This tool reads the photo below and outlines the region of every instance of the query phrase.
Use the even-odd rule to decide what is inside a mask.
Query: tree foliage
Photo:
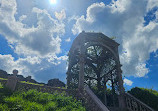
[[[113,91],[112,92],[114,96],[111,98],[117,100],[117,99],[118,98],[114,97],[118,88],[118,80],[116,64],[117,65],[114,55],[109,49],[100,45],[89,45],[85,50],[84,54],[82,55],[80,55],[81,53],[79,49],[76,49],[72,55],[69,54],[69,66],[68,73],[69,71],[68,78],[68,88],[78,88],[79,79],[80,63],[80,57],[83,56],[84,60],[84,84],[88,85],[92,90],[98,97],[103,102],[105,101],[105,97],[106,83],[108,80],[111,81],[111,86]],[[110,104],[111,104],[110,99],[108,99],[109,103]],[[111,95],[107,96],[110,98]]]
[[[154,90],[150,89],[142,88],[134,87],[136,88],[133,88],[129,91],[128,92],[143,102],[151,107],[157,111],[158,111],[158,92]]]
[[[116,68],[115,70],[116,63],[113,56],[110,51],[102,47],[102,46],[95,45],[87,48],[84,59],[85,63],[84,71],[84,75],[85,81],[84,79],[85,84],[89,85],[89,87],[97,87],[97,89],[101,89],[102,86],[104,86],[105,81],[104,79],[106,75],[110,73],[112,75],[107,79],[113,79],[117,77],[113,75],[117,74],[116,73]],[[80,51],[78,50],[77,49],[74,53],[73,58],[71,58],[71,61],[69,61],[72,65],[70,72],[71,80],[70,78],[70,83],[69,87],[73,88],[77,88],[78,87],[79,77],[79,69]]]

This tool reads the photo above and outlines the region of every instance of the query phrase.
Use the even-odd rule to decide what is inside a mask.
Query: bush
[[[39,104],[35,102],[28,102],[30,101],[26,102],[26,103],[23,107],[25,108],[22,110],[27,111],[44,111],[43,106],[42,104]]]
[[[10,95],[4,96],[3,100],[2,98],[3,104],[3,106],[1,102],[0,105],[0,111],[2,110],[3,111],[21,111],[85,111],[85,110],[84,106],[83,108],[81,102],[75,101],[77,100],[73,98],[65,95],[64,93],[60,94],[56,93],[52,94],[39,92],[35,90],[30,90],[26,92],[16,92]]]
[[[53,101],[50,102],[46,104],[44,109],[46,110],[44,111],[55,111],[58,107],[57,108],[57,103],[55,102],[51,102]]]
[[[150,89],[142,88],[134,87],[136,88],[133,88],[129,91],[128,92],[143,102],[151,107],[157,111],[158,111],[158,104],[157,106],[158,102],[158,92],[154,90]]]
[[[22,94],[23,98],[30,101],[36,101],[38,96],[39,96],[39,92],[36,90],[30,90],[26,92],[23,92]]]
[[[23,104],[24,106],[25,102],[21,96],[12,96],[10,97],[6,97],[4,100],[6,104],[7,104],[10,109],[15,110],[22,110],[23,108]]]
[[[10,91],[9,89],[5,87],[1,84],[0,88],[1,86],[0,91],[0,105],[2,103],[3,105],[4,101],[4,98],[8,96],[12,95],[11,89]]]
[[[0,111],[9,111],[9,109],[7,105],[5,104],[6,105],[0,104]]]

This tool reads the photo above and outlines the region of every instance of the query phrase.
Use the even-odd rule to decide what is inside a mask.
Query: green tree
[[[157,111],[158,111],[158,92],[155,90],[144,88],[140,88],[137,87],[133,88],[129,91],[128,92],[143,102],[151,107]]]

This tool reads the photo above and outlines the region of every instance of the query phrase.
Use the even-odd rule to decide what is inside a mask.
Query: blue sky
[[[158,74],[158,26],[158,1],[156,0],[108,0],[57,0],[55,4],[51,4],[49,0],[26,0],[28,1],[20,0],[0,0],[0,69],[6,70],[8,73],[12,73],[12,69],[18,69],[20,74],[26,76],[31,75],[36,80],[42,82],[46,82],[50,79],[54,78],[58,78],[66,83],[67,55],[67,54],[75,37],[83,30],[90,32],[93,31],[102,33],[110,37],[116,36],[116,41],[120,44],[119,50],[120,60],[122,65],[123,75],[126,90],[136,86],[140,87],[151,88],[158,90],[158,80],[157,82]]]

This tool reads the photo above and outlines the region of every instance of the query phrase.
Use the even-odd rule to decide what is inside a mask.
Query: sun
[[[56,4],[57,2],[57,0],[49,0],[50,2],[50,4]]]

